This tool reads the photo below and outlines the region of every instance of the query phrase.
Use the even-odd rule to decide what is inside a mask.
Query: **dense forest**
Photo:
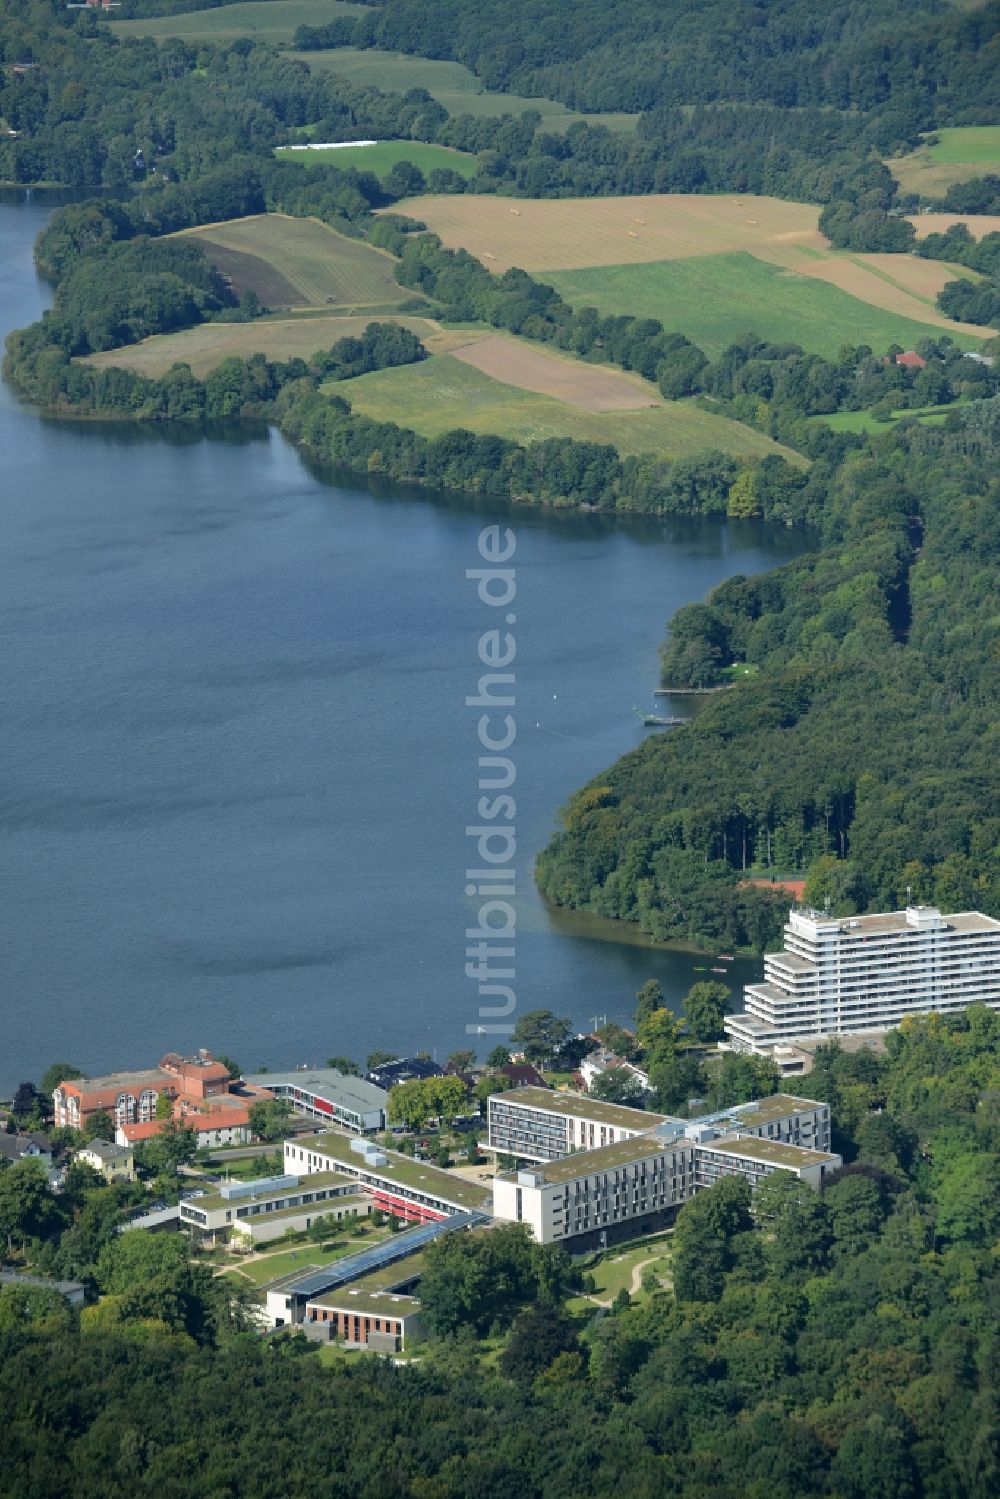
[[[906,250],[913,239],[894,180],[880,159],[915,146],[923,129],[991,119],[997,110],[999,1],[971,13],[905,5],[896,0],[839,6],[821,21],[801,0],[771,7],[678,3],[667,9],[639,0],[613,9],[592,3],[574,5],[573,27],[559,25],[533,0],[497,9],[457,0],[430,9],[420,0],[401,0],[296,36],[302,50],[346,41],[465,61],[490,86],[555,97],[588,110],[622,109],[642,112],[634,135],[578,123],[563,134],[545,130],[536,111],[495,120],[449,113],[422,88],[397,96],[354,85],[246,37],[222,46],[116,40],[93,12],[67,11],[52,0],[6,0],[0,32],[0,113],[13,133],[0,139],[0,180],[132,189],[155,176],[190,178],[248,152],[263,161],[304,128],[327,140],[371,135],[439,142],[477,154],[470,190],[544,196],[660,191],[769,193],[827,204],[824,227],[836,245],[865,250]],[[442,171],[428,184],[437,191],[466,190],[459,174]]]
[[[588,1267],[531,1244],[520,1224],[446,1238],[429,1252],[420,1289],[428,1335],[411,1364],[356,1354],[329,1365],[296,1335],[262,1339],[246,1331],[249,1303],[174,1237],[116,1232],[130,1191],[76,1165],[60,1201],[49,1192],[35,1162],[0,1169],[0,1229],[6,1244],[84,1279],[90,1303],[75,1314],[54,1291],[0,1289],[0,1493],[7,1499],[199,1494],[274,1499],[310,1492],[376,1499],[604,1499],[803,1499],[992,1499],[1000,1485],[996,1238],[1000,1227],[1000,1016],[974,1006],[960,1017],[911,1020],[889,1038],[885,1056],[821,1047],[808,1083],[811,1096],[829,1101],[845,1165],[818,1195],[779,1175],[750,1197],[745,1181],[727,1177],[681,1210],[669,1250],[670,1286],[651,1280],[634,1296],[623,1290],[605,1311],[586,1299]]]
[[[997,686],[996,581],[1000,400],[980,401],[938,429],[904,423],[825,467],[823,527],[828,546],[759,579],[734,578],[673,619],[663,665],[669,680],[706,681],[731,662],[750,662],[757,674],[713,698],[683,731],[651,739],[571,800],[559,833],[539,860],[539,880],[550,899],[638,922],[657,936],[736,942],[762,948],[777,937],[784,905],[776,895],[745,882],[750,875],[808,873],[817,899],[829,898],[836,912],[899,908],[907,889],[950,910],[973,908],[1000,914],[1000,834],[991,798]]]

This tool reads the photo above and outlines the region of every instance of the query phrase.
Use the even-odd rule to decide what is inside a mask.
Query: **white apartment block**
[[[668,1122],[667,1116],[609,1103],[585,1096],[561,1093],[542,1087],[526,1086],[490,1096],[488,1103],[488,1131],[486,1148],[525,1160],[546,1161],[559,1159],[573,1151],[596,1149],[649,1132],[655,1125]]]
[[[589,1100],[537,1089],[522,1089],[492,1097],[489,1104],[503,1104],[506,1112],[497,1125],[506,1140],[517,1136],[536,1147],[544,1140],[546,1104],[551,1127],[583,1118],[589,1143],[493,1179],[493,1209],[496,1219],[527,1222],[535,1239],[543,1243],[572,1241],[573,1252],[663,1228],[694,1193],[726,1175],[741,1175],[754,1186],[776,1171],[789,1172],[818,1191],[825,1176],[843,1163],[830,1149],[829,1105],[780,1094],[686,1122],[628,1109],[628,1125],[604,1123],[605,1132],[615,1128],[619,1138],[591,1147],[585,1110],[593,1106]],[[530,1116],[526,1124],[517,1117],[522,1106]],[[645,1120],[645,1130],[636,1129],[636,1117]],[[529,1101],[522,1105],[520,1094],[529,1094]]]
[[[838,919],[810,909],[791,910],[784,932],[784,950],[765,956],[765,979],[744,989],[744,1012],[728,1017],[724,1027],[735,1050],[767,1054],[771,1047],[796,1038],[883,1031],[899,1024],[907,1015],[957,1012],[976,1000],[1000,1009],[1000,921],[974,912],[945,916],[935,907],[913,906],[899,912]]]

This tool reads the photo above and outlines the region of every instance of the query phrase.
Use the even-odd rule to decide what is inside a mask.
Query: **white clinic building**
[[[726,1018],[727,1037],[735,1050],[762,1053],[795,1038],[882,1031],[898,1025],[906,1016],[932,1012],[953,1013],[978,1000],[1000,1009],[1000,921],[976,912],[944,915],[934,906],[911,906],[902,911],[841,919],[807,908],[790,911],[782,952],[765,955],[764,982],[745,987],[743,1012]]]

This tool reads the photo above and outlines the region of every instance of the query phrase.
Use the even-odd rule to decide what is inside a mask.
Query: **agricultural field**
[[[538,274],[573,306],[592,305],[605,314],[637,314],[659,319],[667,329],[686,333],[712,358],[750,331],[776,342],[794,342],[825,357],[833,357],[844,343],[866,343],[879,351],[896,342],[906,348],[946,327],[962,346],[975,347],[982,335],[962,334],[928,302],[924,320],[906,318],[874,306],[814,277],[766,263],[746,253],[697,257],[642,266],[627,265]],[[929,267],[947,281],[951,274],[940,262],[908,262]]]
[[[467,338],[467,334],[442,333],[430,319],[393,315],[328,316],[323,314],[276,319],[266,318],[247,323],[207,323],[174,333],[157,335],[135,344],[89,356],[83,361],[96,367],[126,367],[149,378],[158,378],[178,362],[188,364],[196,376],[202,379],[226,357],[248,358],[259,352],[271,361],[284,361],[297,356],[307,360],[316,352],[328,349],[341,337],[360,336],[371,321],[393,321],[409,327],[429,349],[446,348],[451,340]]]
[[[344,0],[247,0],[247,3],[239,3],[174,15],[110,21],[111,31],[122,39],[151,37],[158,40],[176,37],[192,42],[225,42],[245,36],[275,44],[292,43],[296,28],[301,25],[315,26],[327,24],[338,16],[364,15],[367,7]]]
[[[887,165],[904,190],[930,197],[940,197],[950,185],[988,174],[1000,174],[1000,126],[971,126],[939,129],[934,144],[925,144],[909,155],[887,161]]]
[[[637,406],[631,410],[609,407],[596,410],[512,383],[493,377],[475,366],[459,352],[438,354],[418,365],[376,372],[336,386],[356,410],[378,420],[392,421],[431,437],[459,427],[481,434],[496,434],[522,443],[561,436],[614,445],[623,455],[656,452],[666,457],[687,457],[711,448],[745,457],[779,453],[798,463],[799,457],[758,432],[686,402],[660,401],[651,387],[637,390]],[[537,370],[523,376],[537,382]],[[613,371],[603,375],[603,379],[614,380]],[[532,358],[542,357],[525,345]]]
[[[668,194],[601,198],[528,200],[486,195],[426,195],[407,200],[406,211],[426,222],[448,247],[464,247],[498,273],[515,265],[531,273],[603,265],[641,264],[683,257],[744,251],[758,253],[797,244],[822,252],[827,244],[817,227],[819,210],[815,206],[766,198]]]
[[[334,307],[351,310],[390,308],[413,298],[414,293],[400,287],[395,278],[393,257],[359,240],[343,236],[317,220],[268,213],[182,231],[181,236],[196,240],[223,273],[229,276],[237,295],[246,289],[254,290],[264,305],[271,308]]]
[[[914,225],[918,241],[932,233],[943,232],[956,223],[964,223],[973,237],[978,240],[988,234],[1000,232],[1000,215],[972,215],[956,213],[927,213],[911,217],[910,222]]]
[[[485,89],[475,75],[461,63],[428,59],[377,50],[344,47],[322,51],[290,52],[290,56],[307,64],[313,69],[335,73],[363,86],[374,86],[386,92],[404,92],[415,87],[424,88],[453,115],[496,116],[507,113],[518,115],[527,110],[538,111],[547,130],[562,130],[579,121],[605,125],[612,130],[626,132],[634,129],[639,115],[619,113],[582,115],[553,100],[501,93]]]
[[[689,195],[659,195],[580,200],[511,200],[486,196],[426,195],[409,200],[408,207],[450,246],[464,246],[497,273],[515,264],[556,286],[566,296],[615,313],[636,313],[657,317],[710,350],[753,327],[822,352],[833,352],[845,339],[873,344],[912,341],[943,329],[965,346],[975,347],[989,331],[952,322],[937,311],[934,300],[940,287],[960,270],[904,255],[859,255],[832,251],[818,229],[818,207],[766,198]]]
[[[408,161],[426,175],[436,169],[449,169],[468,179],[476,173],[476,158],[470,154],[439,145],[407,140],[387,140],[368,145],[338,145],[323,149],[304,150],[287,147],[277,148],[275,156],[308,165],[320,162],[340,167],[372,172],[377,178],[383,178],[401,161]]]

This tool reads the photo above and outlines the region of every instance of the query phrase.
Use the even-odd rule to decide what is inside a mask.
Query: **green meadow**
[[[1000,169],[1000,125],[943,128],[936,131],[937,143],[927,146],[930,157],[936,162],[943,164],[981,164],[986,168]]]
[[[666,457],[687,457],[711,449],[748,457],[779,453],[798,463],[800,457],[750,428],[686,402],[665,402],[634,410],[592,412],[548,396],[503,383],[448,354],[440,354],[416,365],[379,371],[337,384],[334,392],[347,397],[355,410],[380,421],[392,421],[430,438],[460,427],[478,434],[494,434],[524,443],[558,436],[614,445],[622,455],[656,452]]]
[[[895,343],[911,348],[921,337],[938,337],[946,330],[884,311],[833,286],[765,263],[744,252],[639,264],[536,273],[537,278],[553,286],[574,308],[590,304],[606,315],[635,314],[659,319],[666,329],[686,334],[712,358],[750,331],[777,343],[793,341],[809,351],[832,358],[843,343],[867,344],[877,351]],[[957,332],[950,335],[962,348],[976,348],[979,340]]]
[[[498,116],[506,113],[519,114],[527,110],[538,111],[547,129],[562,130],[579,121],[605,125],[616,132],[633,130],[639,115],[618,113],[582,115],[553,100],[497,92],[485,89],[473,73],[461,63],[429,59],[377,50],[343,47],[329,50],[288,53],[316,70],[333,72],[363,86],[373,86],[387,92],[404,92],[414,87],[424,88],[453,115]]]
[[[387,140],[370,145],[340,146],[326,150],[300,150],[284,147],[276,149],[277,156],[304,164],[321,163],[372,172],[379,178],[386,176],[399,161],[408,161],[426,175],[436,169],[449,169],[469,179],[476,172],[476,158],[470,154],[438,145],[406,140]]]

